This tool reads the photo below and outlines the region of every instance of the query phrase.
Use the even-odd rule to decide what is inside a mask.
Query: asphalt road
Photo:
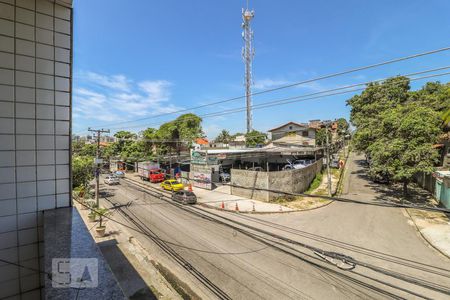
[[[123,180],[120,186],[103,188],[111,202],[122,204],[132,201],[127,210],[147,225],[158,237],[166,242],[178,253],[216,285],[234,299],[346,299],[419,298],[450,299],[450,261],[428,247],[409,223],[402,209],[334,202],[326,207],[306,212],[265,215],[246,215],[204,209],[208,214],[213,213],[221,220],[220,216],[230,219],[225,225],[201,217],[141,191]],[[151,241],[141,234],[135,233],[143,245],[164,265],[180,278],[203,299],[214,299],[213,295],[194,278],[172,260]],[[362,167],[357,162],[358,156],[350,161],[345,191],[349,199],[371,200],[381,195],[362,175]],[[349,255],[360,263],[351,271],[344,271],[318,257],[308,246]],[[251,230],[248,225],[290,239],[297,245],[284,242],[285,246],[280,245],[280,241],[265,234]],[[245,226],[237,225],[231,221],[242,222]],[[119,214],[113,214],[112,218],[119,218]],[[238,227],[233,230],[230,225]],[[241,233],[240,228],[246,229]]]

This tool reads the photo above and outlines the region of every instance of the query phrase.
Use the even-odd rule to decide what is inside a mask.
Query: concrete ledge
[[[45,299],[84,299],[88,300],[93,299],[126,299],[113,274],[85,225],[78,212],[75,208],[60,208],[58,209],[44,211],[44,269],[47,274],[52,274],[52,277],[46,275],[45,282]],[[53,273],[52,262],[53,258],[62,258],[66,259],[77,258],[84,258],[95,259],[98,263],[98,285],[95,287],[82,287],[82,283],[80,283],[80,288],[68,287],[54,287],[54,284],[65,283],[71,280],[61,280],[57,274]],[[88,269],[87,281],[89,279],[91,269]],[[85,272],[83,272],[83,279],[85,279]],[[57,282],[55,278],[59,278]]]

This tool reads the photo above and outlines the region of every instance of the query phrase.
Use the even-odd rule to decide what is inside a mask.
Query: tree
[[[325,128],[321,128],[316,131],[315,140],[316,138],[316,145],[319,146],[325,146],[326,144],[326,130]],[[332,135],[329,129],[328,132],[328,136],[330,145],[332,142]]]
[[[432,147],[437,140],[440,132],[440,125],[441,121],[437,112],[430,108],[412,102],[402,105],[400,105],[393,109],[382,113],[379,128],[379,135],[375,142],[370,145],[368,149],[371,155],[372,163],[370,170],[371,173],[377,173],[382,172],[390,177],[395,181],[403,182],[403,191],[405,196],[407,193],[407,187],[412,178],[416,173],[421,172],[427,173],[432,172],[439,156],[437,150]]]
[[[246,146],[249,147],[256,147],[256,146],[264,144],[267,137],[268,136],[264,133],[260,132],[256,130],[253,130],[248,133],[245,134],[246,142]]]
[[[73,179],[72,184],[72,188],[81,187],[86,187],[89,183],[89,181],[93,179],[94,175],[94,162],[93,157],[89,156],[81,156],[75,155],[72,159],[72,173]]]
[[[349,124],[345,118],[339,118],[337,121],[337,133],[339,137],[345,137],[349,132]]]
[[[222,143],[227,144],[232,140],[232,136],[230,134],[228,130],[223,129],[216,138],[215,141],[217,143]]]
[[[148,154],[146,153],[145,148],[145,142],[141,141],[135,141],[126,145],[121,153],[121,158],[126,161],[129,162],[134,162],[150,158]]]

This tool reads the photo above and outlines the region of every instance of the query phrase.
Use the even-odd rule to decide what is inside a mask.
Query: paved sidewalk
[[[264,202],[241,197],[239,196],[231,195],[230,190],[230,186],[226,185],[218,186],[218,187],[212,191],[194,187],[193,190],[197,197],[198,204],[208,207],[230,211],[234,211],[256,213],[274,213],[294,211],[295,210],[278,204]]]

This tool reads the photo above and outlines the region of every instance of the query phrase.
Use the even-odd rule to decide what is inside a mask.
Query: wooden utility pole
[[[100,129],[96,129],[88,128],[88,131],[96,133],[96,142],[97,146],[96,151],[96,157],[94,162],[96,165],[95,175],[96,179],[96,190],[95,194],[96,200],[96,207],[99,208],[99,187],[100,167],[100,162],[101,164],[100,157],[100,139],[101,133],[110,133],[110,130]]]

